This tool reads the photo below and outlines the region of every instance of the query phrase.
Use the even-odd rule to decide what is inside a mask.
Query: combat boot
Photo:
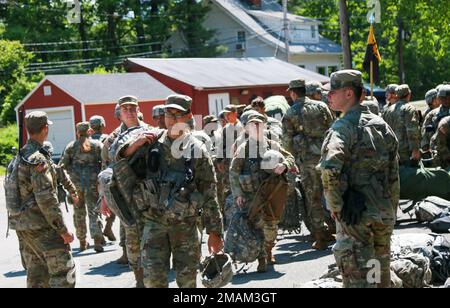
[[[316,250],[326,250],[328,247],[328,243],[325,238],[323,232],[318,232],[316,233],[315,234],[315,241],[312,245],[312,248]]]
[[[127,255],[127,252],[126,247],[122,247],[123,251],[123,253],[121,257],[116,261],[117,264],[126,265],[130,264],[129,263]]]
[[[80,240],[80,247],[79,251],[82,252],[87,250],[89,246],[89,245],[86,240]]]
[[[263,273],[267,272],[267,261],[266,263],[267,259],[264,257],[262,258],[258,258],[258,263],[257,272],[259,273]]]
[[[273,246],[266,246],[267,260],[267,265],[272,265],[276,264],[276,260],[273,254],[272,253]]]
[[[140,289],[141,288],[145,288],[144,281],[143,267],[138,269],[134,269],[133,271],[135,276],[136,284],[136,288]]]
[[[116,241],[116,238],[112,230],[113,221],[110,216],[109,218],[106,218],[106,223],[105,228],[103,232],[103,234],[109,241],[114,242]]]
[[[94,241],[94,250],[98,253],[104,252],[103,243],[102,245],[103,241],[103,237],[101,238],[95,238]]]

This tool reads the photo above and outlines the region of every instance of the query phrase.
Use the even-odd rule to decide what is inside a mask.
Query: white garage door
[[[229,93],[222,93],[218,94],[210,94],[208,95],[209,109],[209,114],[217,116],[226,106],[230,105],[230,98]]]
[[[43,111],[47,113],[49,118],[54,124],[50,126],[48,139],[52,144],[54,148],[54,157],[59,158],[62,154],[64,149],[69,142],[75,140],[74,116],[73,107],[64,107],[60,108],[39,109],[39,111]],[[34,110],[27,110],[26,112],[27,114]]]

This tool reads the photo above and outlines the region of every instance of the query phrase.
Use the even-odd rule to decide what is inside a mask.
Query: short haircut
[[[297,96],[302,97],[306,96],[306,88],[304,87],[300,87],[302,88],[294,88],[290,90],[293,91]]]
[[[35,135],[41,133],[42,131],[48,124],[44,123],[43,123],[41,127],[30,127],[27,122],[26,128],[28,132],[29,135]]]

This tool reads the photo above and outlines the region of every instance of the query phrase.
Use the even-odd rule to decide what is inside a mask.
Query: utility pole
[[[344,56],[344,68],[347,69],[351,69],[352,67],[352,59],[350,42],[349,31],[349,23],[348,12],[346,2],[346,0],[339,0],[340,16],[340,25],[341,39]]]
[[[397,38],[398,43],[399,63],[399,75],[400,83],[403,84],[405,83],[404,59],[403,47],[404,33],[403,27],[403,23],[400,17],[399,16],[397,20],[398,24],[398,40]]]
[[[287,0],[283,0],[283,22],[284,36],[285,44],[286,56],[286,60],[289,64],[290,60],[290,56],[289,39],[289,26],[287,14]]]

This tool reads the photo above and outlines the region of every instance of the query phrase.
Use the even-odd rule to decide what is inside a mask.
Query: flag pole
[[[370,75],[371,93],[371,99],[374,100],[374,77],[373,58],[374,56],[371,57],[370,66]],[[374,15],[372,15],[370,19],[370,26],[372,29],[374,22]]]

